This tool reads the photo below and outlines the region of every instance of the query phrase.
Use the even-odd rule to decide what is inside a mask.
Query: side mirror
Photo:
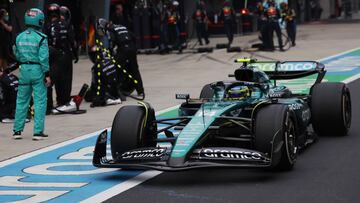
[[[189,94],[176,94],[175,97],[176,95],[176,99],[183,100],[187,100],[191,97],[190,96]]]

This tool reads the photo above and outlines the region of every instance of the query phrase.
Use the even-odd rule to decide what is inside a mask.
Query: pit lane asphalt
[[[360,105],[360,81],[359,79],[349,84],[352,98],[352,125],[349,135],[344,137],[326,136],[328,137],[320,137],[319,141],[309,147],[299,155],[294,169],[289,172],[275,172],[257,169],[205,169],[181,172],[166,172],[138,186],[111,198],[106,202],[208,202],[320,202],[359,202],[360,173]]]

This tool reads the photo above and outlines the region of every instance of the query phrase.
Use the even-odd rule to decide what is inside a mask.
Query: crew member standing
[[[166,15],[167,25],[168,42],[172,49],[178,49],[179,52],[182,52],[182,48],[181,44],[180,33],[179,25],[180,15],[178,11],[179,2],[177,1],[173,1],[171,5],[171,6],[168,7],[168,9],[165,14]]]
[[[113,47],[111,47],[112,51],[115,55],[116,61],[120,63],[121,67],[125,69],[125,71],[129,71],[130,75],[135,79],[128,85],[133,86],[136,90],[139,99],[144,99],[145,95],[141,76],[139,70],[137,59],[137,51],[136,47],[135,38],[133,34],[129,32],[127,28],[121,25],[110,24],[106,19],[100,18],[98,21],[98,28],[101,36],[106,34],[110,41]]]
[[[4,9],[0,9],[0,55],[0,69],[4,69],[7,68],[7,63],[10,57],[11,47],[10,49],[11,41],[11,34],[13,30],[13,27],[10,25],[9,20],[9,16],[8,12]]]
[[[264,5],[260,2],[258,2],[257,5],[256,13],[258,16],[258,29],[260,33],[259,39],[262,41],[262,46],[260,46],[260,50],[265,50],[263,51],[270,50],[271,50],[271,46],[270,48],[268,29],[269,31],[268,20],[265,11]]]
[[[197,4],[197,6],[196,10],[193,15],[193,19],[195,20],[196,26],[197,35],[199,44],[202,45],[203,45],[202,40],[203,37],[204,39],[206,44],[210,44],[209,43],[208,35],[206,27],[207,19],[207,15],[204,7],[205,5],[204,1],[202,0]]]
[[[231,43],[232,44],[234,36],[232,27],[234,23],[235,19],[235,14],[233,9],[231,6],[231,2],[227,1],[223,3],[225,4],[224,5],[221,11],[220,18],[221,19],[224,21],[224,26],[225,30],[228,40],[228,46],[230,47]]]
[[[42,27],[44,22],[44,15],[41,10],[34,8],[27,11],[25,15],[25,24],[27,25],[28,29],[21,33],[17,36],[14,51],[16,58],[20,64],[19,84],[16,103],[16,108],[13,139],[21,139],[21,132],[23,131],[31,97],[33,94],[34,98],[35,117],[34,115],[34,133],[33,140],[40,140],[48,136],[44,134],[44,122],[46,110],[47,86],[51,83],[49,75],[49,53],[47,36],[39,31]]]
[[[74,35],[73,30],[69,28],[69,27],[65,20],[60,20],[60,9],[59,5],[55,4],[51,4],[48,9],[48,14],[50,18],[50,23],[48,23],[45,29],[45,33],[49,36],[49,44],[51,51],[51,65],[51,77],[54,83],[57,97],[56,96],[57,105],[59,106],[68,105],[71,100],[72,79],[73,75],[73,64],[72,62],[74,57],[76,64],[78,61],[78,57]],[[52,107],[52,101],[49,101],[48,110]],[[50,93],[49,99],[52,98],[52,92],[48,92]],[[53,90],[50,87],[49,91]]]
[[[290,9],[287,3],[285,3],[285,2],[281,4],[282,14],[282,18],[284,22],[285,20],[287,34],[291,41],[292,45],[292,46],[296,46],[296,14],[294,10],[295,9]]]
[[[274,45],[273,36],[274,30],[276,34],[277,35],[279,47],[281,51],[284,51],[283,46],[282,39],[282,35],[280,26],[279,22],[280,16],[280,12],[278,8],[276,6],[276,2],[275,4],[274,0],[270,0],[268,3],[268,7],[266,11],[267,19],[268,17],[269,35],[270,49],[273,50],[275,49]]]

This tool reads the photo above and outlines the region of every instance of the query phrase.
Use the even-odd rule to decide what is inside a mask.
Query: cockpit
[[[248,68],[241,68],[236,70],[234,74],[236,81],[226,87],[225,92],[225,98],[232,100],[243,100],[251,97],[252,98],[259,98],[263,95],[263,91],[260,89],[268,88],[271,83],[270,82],[269,78],[265,73],[260,70],[256,69],[258,68],[246,67]]]

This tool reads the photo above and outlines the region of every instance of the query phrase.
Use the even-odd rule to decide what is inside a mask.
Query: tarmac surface
[[[295,166],[293,170],[288,172],[276,172],[257,169],[211,169],[197,170],[182,172],[171,172],[163,173],[138,186],[124,192],[110,199],[105,202],[141,202],[146,199],[146,202],[165,202],[169,203],[178,202],[232,202],[236,203],[241,202],[287,202],[318,202],[360,202],[358,191],[360,187],[360,176],[358,175],[360,168],[360,164],[359,160],[360,154],[359,148],[360,144],[360,138],[359,134],[360,130],[360,106],[358,105],[360,101],[360,79],[349,85],[351,92],[353,107],[352,127],[348,136],[342,137],[329,136],[320,138],[318,142],[312,145],[299,155]]]
[[[155,110],[161,110],[179,104],[180,101],[175,100],[175,93],[188,93],[195,96],[199,95],[202,86],[210,82],[226,79],[228,74],[233,72],[237,66],[231,62],[236,58],[253,56],[262,59],[301,60],[316,60],[358,47],[360,44],[360,39],[358,35],[360,28],[357,24],[327,24],[315,23],[306,25],[298,26],[298,35],[297,46],[286,52],[252,52],[228,53],[224,50],[214,50],[214,53],[196,54],[187,53],[182,54],[160,55],[139,55],[139,64],[144,84],[146,95],[146,101],[152,104]],[[40,142],[31,142],[33,123],[27,124],[25,130],[23,140],[12,140],[12,124],[0,124],[0,161],[41,148],[48,146],[111,126],[112,120],[117,110],[121,106],[113,106],[94,108],[90,108],[89,103],[85,103],[81,106],[88,111],[86,114],[78,115],[66,115],[48,116],[46,119],[46,131],[49,135],[49,138]],[[77,94],[84,83],[90,83],[90,75],[91,61],[84,59],[74,66],[73,94]],[[247,35],[247,36],[235,38],[234,45],[239,45],[244,48],[250,46],[249,41],[256,41],[258,35]],[[214,38],[210,45],[215,47],[215,44],[221,42],[223,43],[227,40],[223,38]],[[136,102],[130,99],[122,104],[129,104]]]
[[[353,113],[353,125],[348,137],[322,137],[320,141],[300,155],[295,170],[288,173],[276,173],[258,170],[201,170],[173,173],[164,173],[109,200],[111,202],[138,202],[142,201],[153,202],[260,202],[270,201],[277,202],[356,202],[360,200],[357,193],[360,183],[357,173],[360,169],[360,165],[357,160],[359,156],[359,138],[360,127],[356,125],[359,121],[360,81],[355,81],[349,85],[352,93]],[[248,50],[240,53],[228,53],[224,50],[216,50],[212,53],[198,54],[189,53],[165,55],[139,55],[139,63],[144,83],[146,95],[146,101],[152,104],[155,110],[160,110],[176,105],[182,101],[175,101],[175,93],[189,93],[195,97],[199,95],[202,86],[210,82],[227,79],[227,75],[233,72],[237,66],[231,62],[236,58],[253,56],[262,59],[295,60],[316,60],[355,48],[360,47],[360,25],[351,23],[332,24],[324,23],[314,23],[298,27],[298,35],[297,46],[285,52],[252,52]],[[117,110],[122,105],[94,108],[90,108],[87,102],[81,106],[89,112],[79,115],[54,115],[46,117],[46,131],[49,135],[48,139],[37,142],[31,141],[32,135],[32,122],[26,126],[23,140],[12,140],[12,125],[0,123],[0,160],[4,160],[48,146],[71,139],[109,127]],[[74,67],[73,95],[79,91],[83,83],[89,83],[91,63],[86,59],[82,59]],[[250,46],[249,41],[256,42],[257,35],[248,35],[236,38],[234,44],[245,48]],[[219,42],[227,42],[222,38],[212,39],[212,46]],[[137,103],[133,99],[128,99],[123,105]]]

